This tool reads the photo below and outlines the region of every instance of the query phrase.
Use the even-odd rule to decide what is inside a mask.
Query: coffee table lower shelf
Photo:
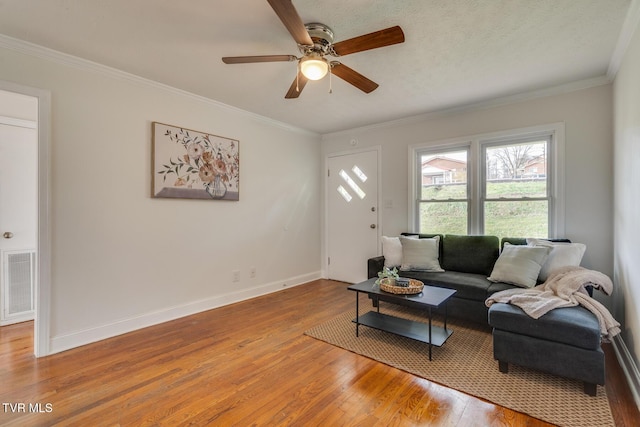
[[[374,311],[370,311],[352,320],[357,326],[362,325],[394,334],[439,347],[442,346],[453,332],[451,329],[448,330],[438,326],[434,326],[420,322],[393,316]],[[429,338],[429,328],[431,328],[431,341]]]

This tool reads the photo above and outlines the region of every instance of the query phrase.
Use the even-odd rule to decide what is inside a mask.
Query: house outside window
[[[564,125],[560,123],[549,125],[476,136],[459,140],[453,140],[429,144],[411,146],[410,191],[409,220],[413,231],[425,233],[460,234],[488,234],[503,237],[564,237],[564,186],[563,163]]]
[[[419,230],[440,230],[444,233],[457,234],[467,234],[468,212],[467,170],[468,154],[468,149],[456,149],[452,151],[425,151],[418,154],[421,173],[421,185],[419,197]]]
[[[481,195],[482,224],[484,233],[504,237],[522,236],[527,237],[549,237],[549,208],[551,201],[549,178],[546,172],[548,163],[547,158],[551,141],[551,135],[520,141],[511,141],[481,144],[483,162],[481,166],[484,170]]]

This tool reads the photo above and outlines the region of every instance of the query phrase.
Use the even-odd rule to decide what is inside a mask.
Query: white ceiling
[[[0,0],[0,33],[109,66],[298,127],[319,133],[327,133],[415,115],[448,109],[579,81],[606,76],[631,0],[294,0],[293,4],[304,22],[321,22],[333,28],[336,42],[399,24],[405,32],[405,43],[341,57],[340,61],[378,83],[381,87],[367,95],[338,78],[332,78],[333,94],[328,94],[329,79],[308,83],[299,99],[285,100],[284,96],[296,75],[296,63],[289,62],[225,65],[220,58],[226,56],[286,54],[299,55],[297,46],[266,0]]]

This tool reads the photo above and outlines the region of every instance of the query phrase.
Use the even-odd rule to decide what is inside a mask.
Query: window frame
[[[504,138],[485,140],[480,140],[480,160],[481,176],[480,188],[479,213],[480,229],[485,231],[485,210],[487,202],[506,202],[543,201],[547,201],[547,213],[548,235],[553,234],[552,220],[553,204],[552,190],[554,178],[553,173],[550,172],[553,161],[552,157],[553,137],[550,133],[545,132],[538,135],[533,135],[522,138]],[[545,162],[546,166],[545,174],[546,184],[546,195],[542,197],[492,198],[487,197],[487,149],[531,143],[544,141],[547,145]],[[550,236],[532,236],[535,237],[552,237]]]
[[[408,191],[408,228],[410,232],[418,232],[420,224],[419,212],[421,201],[421,156],[430,153],[468,149],[467,181],[468,211],[467,234],[475,235],[484,234],[484,211],[486,171],[485,151],[486,147],[537,140],[548,139],[549,148],[547,155],[547,188],[549,205],[548,238],[565,237],[565,193],[564,160],[565,126],[563,122],[542,125],[508,130],[451,139],[414,144],[409,146]]]
[[[416,222],[413,229],[410,231],[414,232],[420,229],[420,209],[422,203],[436,203],[463,202],[467,203],[467,233],[469,228],[469,224],[471,219],[470,209],[471,203],[471,189],[470,170],[471,144],[467,143],[457,144],[437,148],[435,147],[418,148],[415,152],[414,159],[416,172],[414,178],[416,191],[413,196],[416,204],[416,210],[415,214]],[[422,168],[422,159],[423,155],[436,154],[441,154],[445,155],[452,152],[460,152],[464,150],[467,154],[466,180],[465,184],[466,188],[466,199],[460,199],[427,200],[422,198],[422,185],[423,181]]]

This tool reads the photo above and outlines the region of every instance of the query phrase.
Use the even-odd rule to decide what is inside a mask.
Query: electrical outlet
[[[235,270],[231,273],[233,273],[233,279],[232,277],[233,282],[239,282],[240,280],[240,272],[239,270]]]
[[[251,268],[250,266],[250,276],[251,278],[255,278],[256,276],[256,267],[252,266]]]

